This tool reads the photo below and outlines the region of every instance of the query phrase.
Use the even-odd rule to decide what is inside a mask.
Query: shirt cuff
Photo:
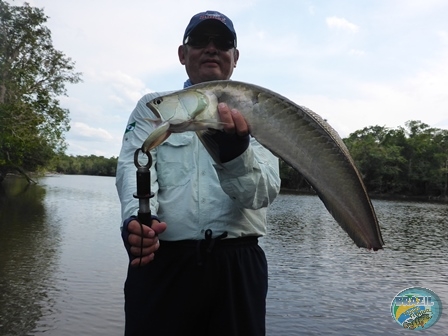
[[[229,134],[222,131],[216,131],[212,136],[213,140],[215,141],[219,148],[219,156],[222,163],[228,162],[234,159],[242,154],[249,147],[250,137],[248,133],[246,136],[240,136],[236,134]]]

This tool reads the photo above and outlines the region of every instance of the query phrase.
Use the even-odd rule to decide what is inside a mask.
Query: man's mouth
[[[219,65],[219,62],[217,60],[213,59],[207,59],[203,61],[202,64],[212,64]]]

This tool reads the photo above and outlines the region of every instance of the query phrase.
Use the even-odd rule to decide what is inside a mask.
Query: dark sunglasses
[[[184,44],[188,45],[194,48],[205,48],[212,40],[215,47],[220,50],[226,51],[235,47],[235,40],[221,35],[190,35],[185,39]]]

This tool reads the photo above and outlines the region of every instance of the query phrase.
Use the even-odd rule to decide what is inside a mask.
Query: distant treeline
[[[56,156],[47,168],[47,170],[63,174],[84,175],[111,176],[116,176],[116,169],[118,158],[115,157],[107,158],[100,156],[91,155],[87,156],[70,156],[64,154]]]
[[[369,194],[439,197],[447,199],[448,171],[448,130],[433,128],[419,121],[408,121],[405,128],[401,127],[393,129],[380,126],[371,126],[350,134],[348,138],[343,139],[361,174]],[[289,189],[303,190],[311,189],[302,176],[281,162],[282,186]]]
[[[448,130],[433,128],[419,121],[408,121],[405,127],[400,127],[393,129],[380,126],[371,126],[350,134],[348,138],[343,139],[349,150],[362,176],[367,189],[370,194],[440,197],[447,198],[448,170]],[[79,174],[109,176],[115,176],[118,157],[108,158],[93,156],[72,156],[62,155],[53,160],[51,170],[66,174]],[[304,191],[313,191],[302,175],[301,175],[281,160],[280,165],[280,173],[282,181],[282,188]]]
[[[352,133],[345,141],[363,177],[369,192],[380,194],[396,194],[414,196],[430,196],[447,198],[448,172],[448,130],[433,128],[419,121],[408,121],[405,128],[401,127],[393,129],[377,126],[371,127]]]

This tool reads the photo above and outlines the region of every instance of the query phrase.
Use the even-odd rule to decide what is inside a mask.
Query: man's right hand
[[[158,235],[166,230],[167,226],[166,222],[160,222],[154,219],[153,218],[151,227],[143,224],[141,229],[139,222],[137,220],[133,220],[129,223],[127,228],[129,233],[128,241],[131,246],[130,251],[131,254],[137,258],[132,260],[131,265],[132,266],[146,265],[154,259],[154,252],[158,249],[160,244],[159,242]],[[142,240],[142,227],[143,229],[143,249],[141,248]]]

